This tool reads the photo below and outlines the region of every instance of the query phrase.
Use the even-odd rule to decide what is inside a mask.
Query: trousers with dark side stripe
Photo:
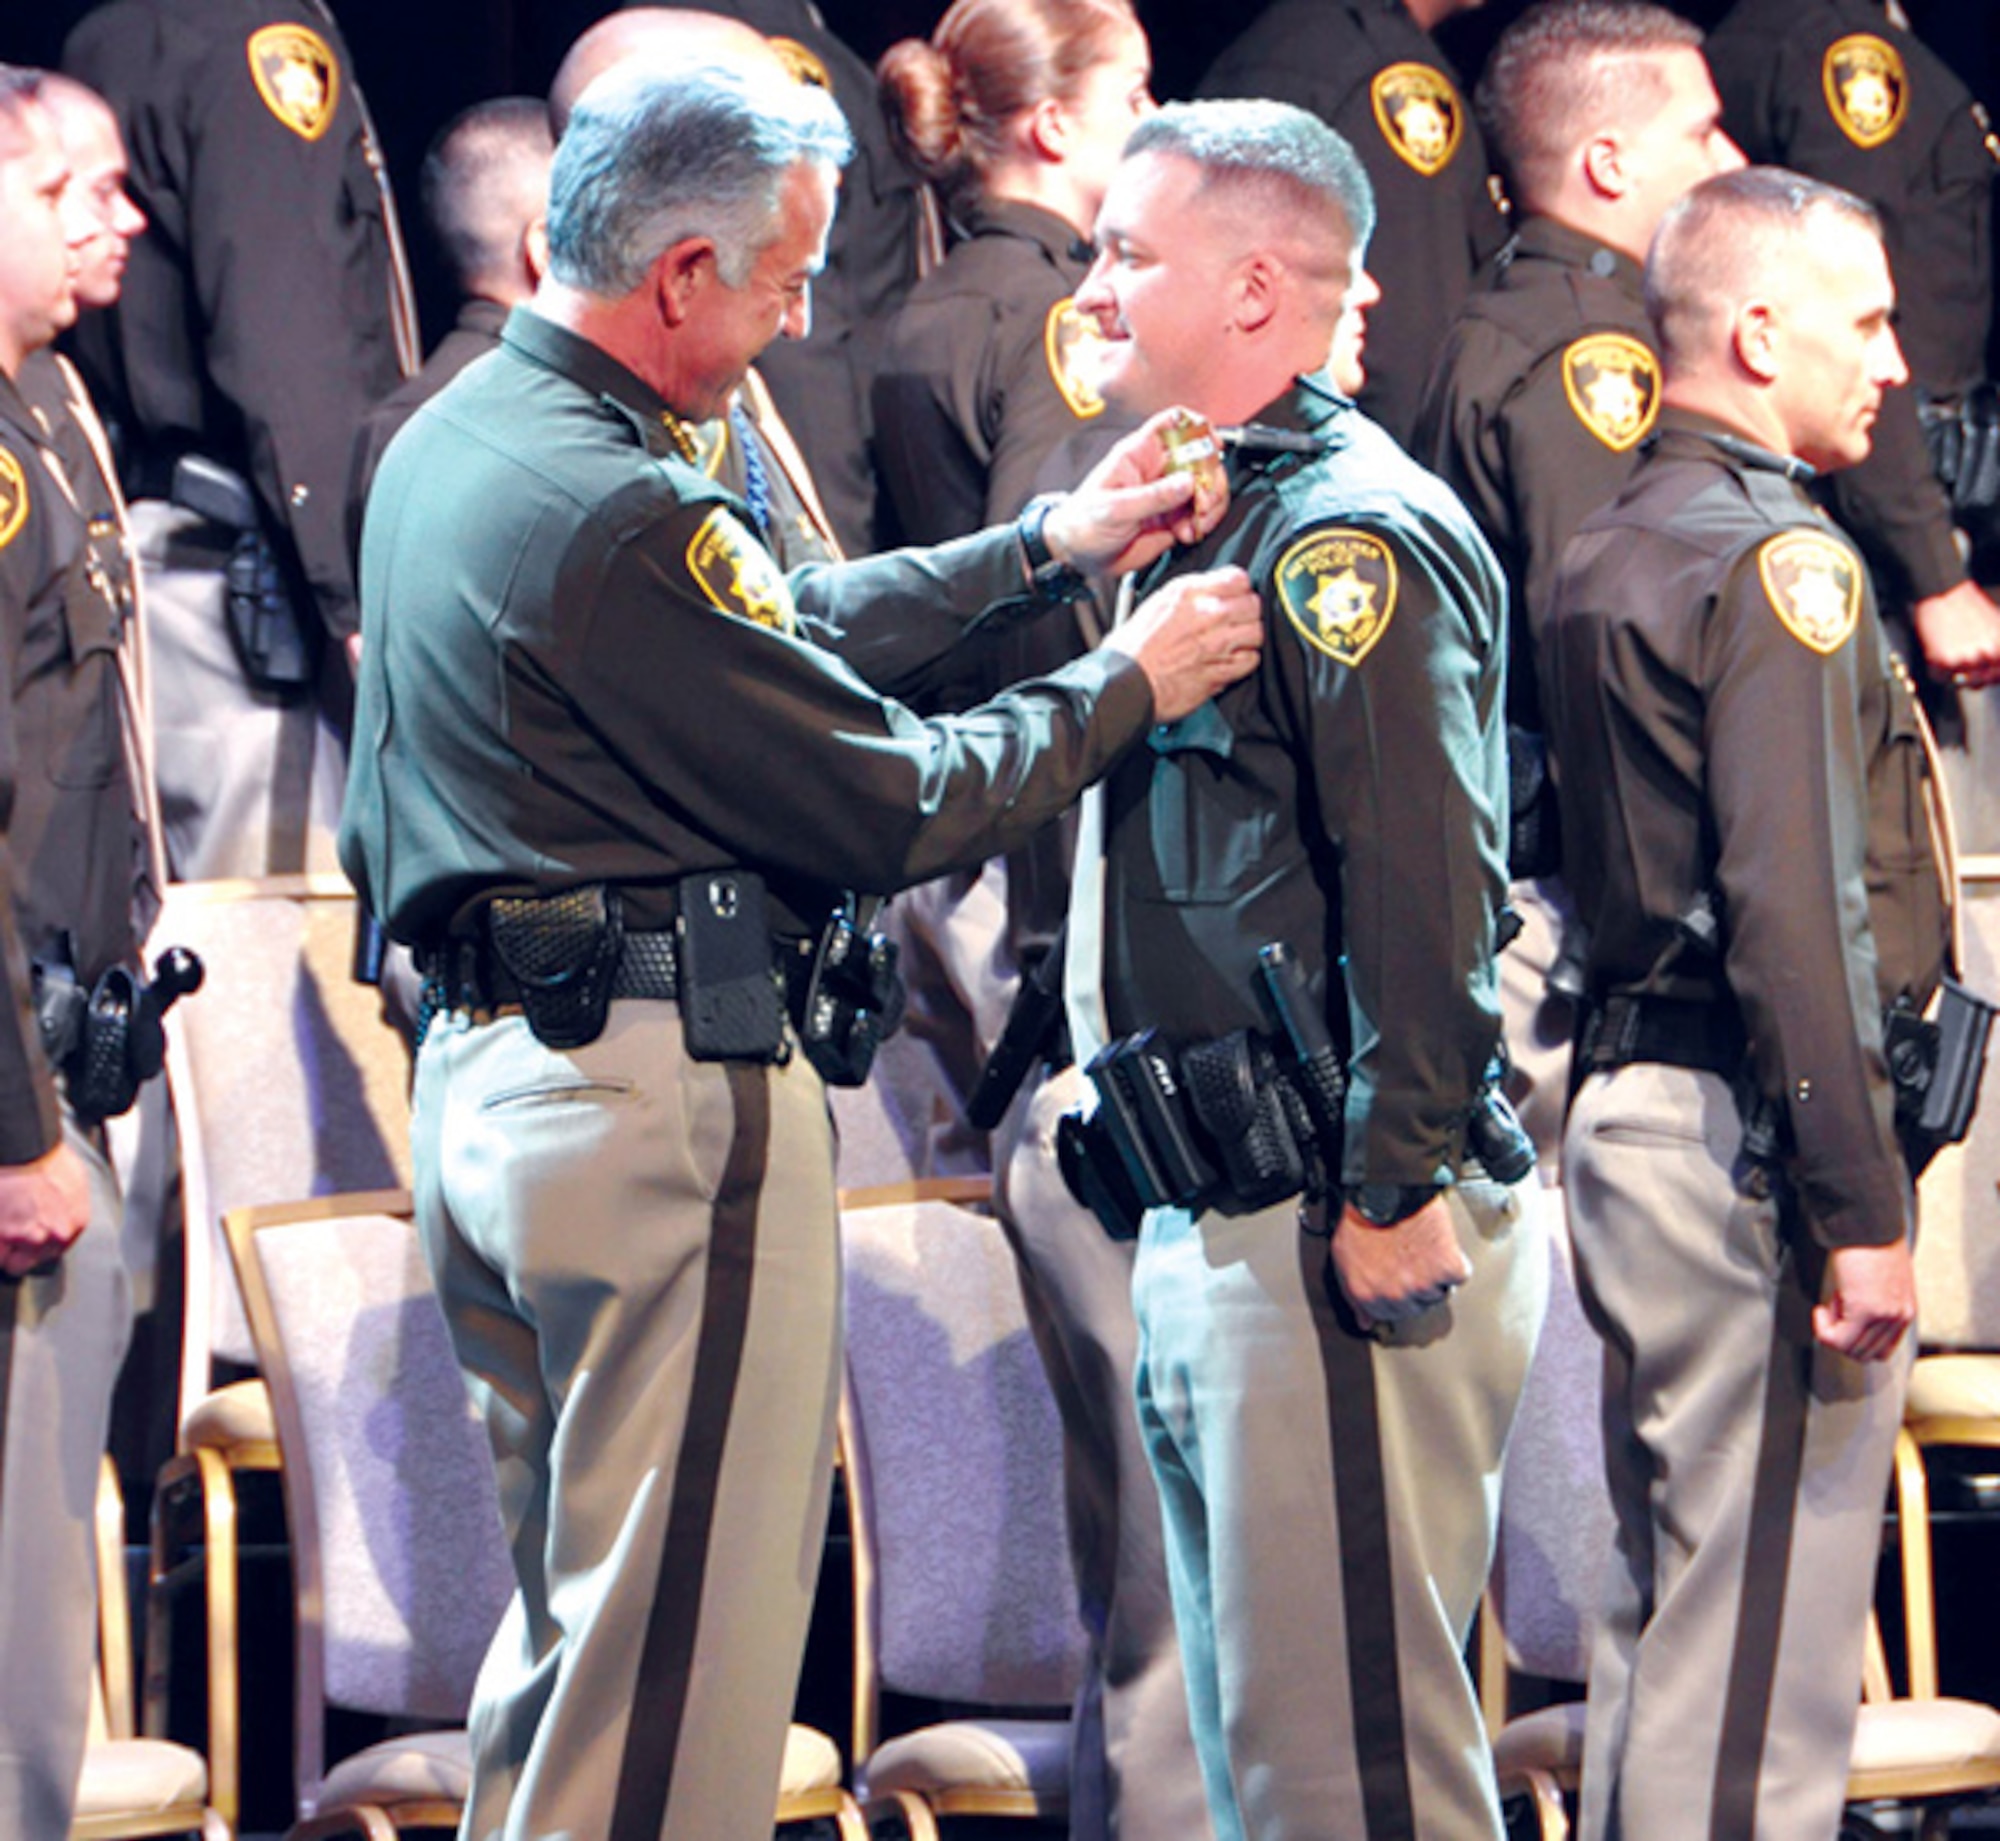
[[[420,1051],[414,1129],[417,1217],[461,1362],[491,1437],[519,1587],[483,1668],[471,1720],[475,1784],[463,1832],[471,1840],[723,1841],[769,1833],[826,1520],[837,1382],[840,1281],[830,1130],[822,1084],[799,1055],[781,1068],[691,1061],[671,1002],[615,1002],[605,1034],[580,1051],[545,1048],[518,1017],[438,1019]]]
[[[1497,1841],[1502,1829],[1490,1754],[1463,1652],[1492,1560],[1503,1452],[1547,1302],[1548,1268],[1540,1192],[1532,1183],[1510,1190],[1481,1179],[1447,1192],[1472,1279],[1445,1302],[1379,1340],[1358,1334],[1333,1300],[1326,1241],[1301,1233],[1294,1203],[1234,1219],[1155,1210],[1142,1232],[1133,1287],[1140,1328],[1139,1402],[1165,1516],[1170,1580],[1196,1739],[1218,1841]]]
[[[1712,1074],[1638,1063],[1585,1081],[1570,1115],[1563,1162],[1581,1297],[1605,1345],[1604,1434],[1618,1538],[1592,1658],[1583,1777],[1582,1835],[1598,1841],[1830,1841],[1838,1825],[1860,1695],[1864,1637],[1912,1337],[1895,1361],[1863,1365],[1817,1346],[1810,1330],[1821,1261],[1799,1248],[1790,1210],[1738,1181],[1741,1120],[1727,1084]]]

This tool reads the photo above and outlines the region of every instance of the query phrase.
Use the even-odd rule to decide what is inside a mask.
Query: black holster
[[[141,1086],[161,1071],[165,1056],[164,1015],[181,996],[198,988],[204,975],[200,959],[187,949],[174,947],[162,954],[152,980],[122,965],[106,969],[87,994],[66,957],[34,963],[33,973],[38,1029],[46,1054],[61,1074],[71,1109],[88,1125],[124,1114],[135,1102]]]
[[[1996,1007],[1948,976],[1942,982],[1936,1018],[1924,1019],[1905,1000],[1892,1007],[1884,1019],[1884,1048],[1894,1091],[1895,1123],[1911,1175],[1920,1175],[1943,1146],[1964,1140],[1976,1109]]]
[[[797,958],[790,981],[791,1017],[807,1059],[829,1086],[858,1087],[866,1081],[878,1048],[901,1026],[907,996],[898,968],[899,946],[878,932],[864,932],[845,909],[836,910],[818,935]]]
[[[552,896],[495,898],[486,909],[487,939],[493,954],[513,982],[529,1028],[548,1047],[570,1051],[597,1040],[605,1026],[625,937],[619,890],[593,883]]]

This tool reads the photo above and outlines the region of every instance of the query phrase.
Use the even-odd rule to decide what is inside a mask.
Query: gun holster
[[[807,969],[793,996],[793,1021],[806,1057],[828,1085],[854,1087],[865,1083],[878,1047],[902,1025],[907,996],[898,969],[899,947],[881,933],[864,933],[844,909],[833,913],[813,947]]]
[[[1919,398],[1919,419],[1934,472],[1950,493],[1954,519],[1980,545],[2000,534],[2000,386],[1983,381],[1957,399],[1940,401]]]
[[[107,969],[87,994],[66,958],[36,962],[33,969],[37,1021],[44,1049],[61,1074],[71,1108],[83,1121],[94,1123],[124,1114],[135,1102],[140,1086],[160,1072],[165,1055],[164,1014],[180,996],[199,988],[204,973],[200,959],[189,950],[175,946],[161,955],[152,982],[122,965]]]
[[[1919,1175],[1942,1147],[1964,1140],[1976,1109],[1996,1007],[1947,975],[1942,982],[1935,1019],[1926,1019],[1904,1000],[1892,1007],[1884,1018],[1884,1048],[1894,1092],[1895,1123],[1912,1176]]]
[[[225,605],[230,637],[248,680],[260,689],[291,690],[307,684],[311,677],[311,649],[294,599],[275,550],[265,536],[255,492],[244,475],[195,451],[175,458],[168,490],[170,502],[237,533],[225,570]]]

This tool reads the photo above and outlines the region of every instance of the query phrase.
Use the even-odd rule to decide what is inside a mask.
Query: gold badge
[[[29,511],[29,495],[25,474],[17,458],[5,448],[0,448],[0,549],[7,547],[22,529]]]
[[[1902,126],[1908,110],[1909,83],[1900,51],[1882,38],[1869,34],[1856,34],[1839,39],[1827,50],[1823,63],[1823,88],[1830,112],[1843,133],[1857,146],[1869,150],[1890,140]]]
[[[722,612],[789,635],[795,630],[796,614],[787,582],[775,561],[728,509],[717,507],[708,514],[690,542],[686,556],[690,573],[710,602]]]
[[[250,68],[259,93],[272,113],[288,128],[309,142],[320,139],[334,117],[339,98],[340,72],[334,53],[323,38],[305,26],[285,24],[266,27],[251,35],[247,47]]]
[[[1407,164],[1426,177],[1434,176],[1450,162],[1463,136],[1464,106],[1455,88],[1442,72],[1421,63],[1406,62],[1393,65],[1378,73],[1371,84],[1371,99],[1378,126],[1391,147]]]
[[[822,60],[813,52],[798,41],[783,36],[772,36],[766,41],[783,62],[795,81],[831,92],[832,87],[830,76]]]
[[[691,452],[688,456],[689,462],[710,479],[717,478],[731,439],[730,423],[726,415],[703,423],[683,423]]]
[[[1050,308],[1045,323],[1045,351],[1052,379],[1073,413],[1082,420],[1099,416],[1105,406],[1100,387],[1106,343],[1095,319],[1076,310],[1073,299],[1063,299]]]
[[[1840,648],[1857,628],[1862,598],[1861,570],[1853,554],[1834,540],[1810,530],[1794,530],[1767,540],[1758,552],[1759,573],[1769,601],[1787,630],[1814,651],[1826,656]]]
[[[1387,628],[1395,606],[1399,576],[1393,554],[1381,540],[1363,530],[1326,527],[1298,540],[1282,555],[1273,577],[1278,597],[1289,619],[1308,642],[1350,668],[1359,665]]]
[[[1637,339],[1622,333],[1590,334],[1573,342],[1563,353],[1562,372],[1565,391],[1574,412],[1594,436],[1616,452],[1629,451],[1652,429],[1659,409],[1660,383],[1658,363],[1652,351]]]

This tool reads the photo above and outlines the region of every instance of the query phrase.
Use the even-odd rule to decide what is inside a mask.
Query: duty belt
[[[523,986],[483,941],[457,937],[435,948],[419,949],[415,958],[424,982],[426,1008],[436,1010],[467,1009],[489,1013],[523,1004]],[[613,999],[674,999],[678,994],[676,942],[672,931],[625,932],[611,980],[610,995]]]
[[[1580,1015],[1576,1037],[1576,1078],[1637,1063],[1650,1062],[1712,1073],[1732,1080],[1743,1066],[1747,1045],[1740,1016],[1728,998],[1708,1003],[1625,992],[1587,1002]]]

